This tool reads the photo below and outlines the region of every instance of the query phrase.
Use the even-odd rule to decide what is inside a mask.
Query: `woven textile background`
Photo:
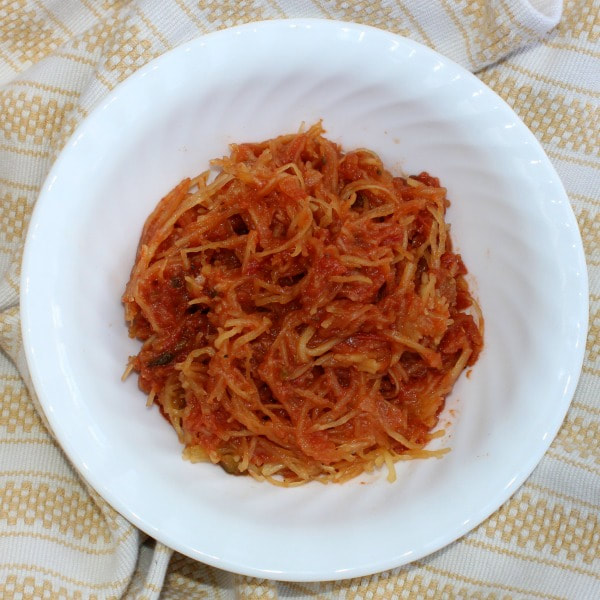
[[[600,7],[597,0],[361,0],[356,2],[335,0],[0,0],[0,349],[0,598],[230,598],[463,598],[600,599]],[[46,428],[29,390],[19,325],[19,275],[22,250],[30,214],[49,168],[78,123],[117,84],[149,60],[202,33],[253,20],[286,17],[319,17],[358,21],[396,32],[432,47],[474,71],[515,109],[541,142],[564,182],[581,229],[590,277],[590,328],[582,375],[572,406],[554,443],[530,478],[504,506],[465,538],[417,563],[370,577],[335,583],[294,584],[255,580],[206,567],[148,539],[115,512],[79,479]]]

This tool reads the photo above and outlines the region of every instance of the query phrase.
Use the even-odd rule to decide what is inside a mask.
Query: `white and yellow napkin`
[[[596,0],[381,0],[199,0],[0,0],[0,349],[0,598],[43,598],[246,598],[463,598],[600,599],[600,9]],[[140,533],[81,481],[50,434],[30,392],[19,324],[19,269],[28,220],[47,172],[74,128],[114,86],[151,59],[181,43],[211,31],[254,20],[288,17],[315,17],[356,21],[393,31],[432,47],[473,71],[508,102],[537,136],[564,182],[581,229],[590,277],[590,328],[582,376],[570,410],[558,436],[535,471],[514,497],[479,527],[454,544],[416,563],[369,577],[334,583],[293,584],[251,579],[208,567],[178,554]]]

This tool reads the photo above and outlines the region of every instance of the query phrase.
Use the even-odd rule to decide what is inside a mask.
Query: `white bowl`
[[[260,22],[204,36],[156,59],[116,88],[80,126],[54,165],[35,208],[25,249],[22,280],[23,334],[29,366],[39,398],[55,434],[78,470],[107,501],[138,527],[177,550],[206,563],[240,573],[284,580],[338,579],[371,573],[413,561],[459,538],[496,510],[524,482],[555,436],[573,394],[581,367],[587,324],[587,279],[580,235],[563,187],[535,137],[501,99],[464,69],[427,48],[392,34],[356,24],[314,20]],[[285,490],[248,478],[230,476],[216,466],[184,462],[176,435],[155,409],[148,409],[133,376],[125,384],[119,380],[129,355],[138,352],[138,343],[128,338],[120,298],[130,272],[143,222],[159,199],[184,177],[205,170],[209,159],[226,154],[230,142],[266,139],[321,119],[330,137],[347,148],[373,148],[393,171],[411,173],[426,170],[442,179],[452,202],[448,215],[455,243],[465,260],[485,316],[485,348],[470,378],[460,378],[441,418],[450,433],[439,443],[452,449],[444,458],[399,463],[397,483],[387,483],[384,473],[338,485],[313,484]]]

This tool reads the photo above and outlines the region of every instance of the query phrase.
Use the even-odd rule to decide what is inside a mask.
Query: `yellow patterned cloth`
[[[463,598],[600,599],[600,11],[597,0],[358,0],[225,0],[0,0],[0,349],[0,598],[228,598]],[[18,302],[20,261],[28,220],[47,172],[74,128],[114,86],[152,58],[203,33],[254,20],[286,17],[316,17],[358,21],[396,32],[432,47],[472,70],[510,104],[539,139],[563,180],[581,229],[590,278],[590,327],[582,376],[571,407],[558,436],[535,471],[514,497],[479,527],[454,544],[414,564],[369,577],[334,583],[295,584],[255,580],[211,568],[175,553],[136,530],[81,481],[50,434],[29,392],[20,331]]]

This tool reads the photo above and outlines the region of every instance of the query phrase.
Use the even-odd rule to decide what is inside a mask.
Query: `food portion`
[[[308,481],[341,482],[387,464],[391,481],[396,460],[441,455],[445,450],[427,450],[445,400],[463,370],[476,362],[483,343],[483,320],[469,290],[461,257],[454,253],[444,216],[449,203],[438,179],[425,173],[410,177],[393,177],[375,153],[364,149],[345,152],[326,138],[320,122],[306,131],[264,141],[231,145],[231,155],[211,162],[220,173],[213,179],[209,171],[180,183],[162,199],[145,223],[132,273],[123,298],[130,335],[144,342],[138,355],[130,358],[128,370],[138,373],[140,387],[174,427],[188,460],[216,462],[231,474],[247,474],[280,485],[297,485]]]

